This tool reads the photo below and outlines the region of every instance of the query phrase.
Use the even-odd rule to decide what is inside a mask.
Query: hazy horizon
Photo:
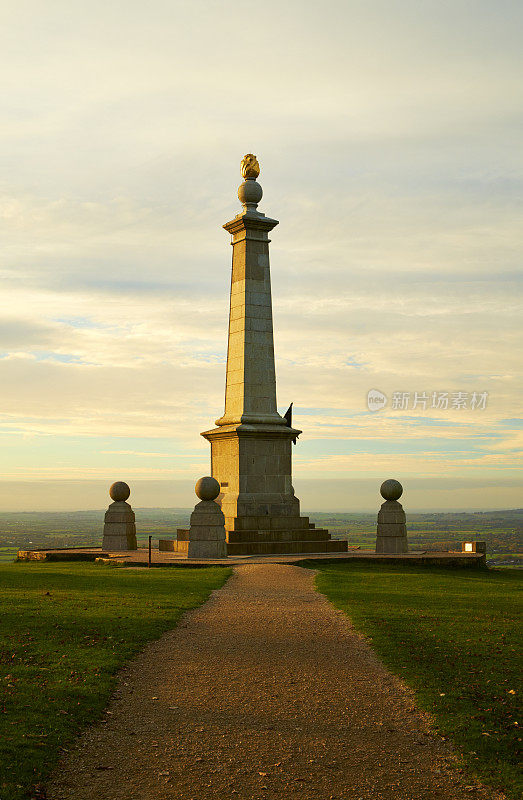
[[[460,508],[417,508],[412,513],[416,514],[420,513],[433,514],[453,514],[494,513],[498,511],[510,512],[515,511],[520,511],[520,508],[491,507],[478,509]],[[69,511],[57,509],[52,509],[45,511],[38,509],[31,511],[26,509],[2,510],[0,514],[32,514],[36,513],[49,514],[58,514],[99,512],[103,513],[106,509],[101,507],[96,508],[83,508]],[[325,513],[342,514],[378,514],[375,510],[368,508],[342,509],[335,509],[331,510],[314,508],[305,508],[301,510],[305,514]],[[134,511],[148,511],[163,510],[186,511],[190,514],[194,506],[133,506]]]
[[[108,494],[108,485],[100,481],[64,481],[18,482],[14,485],[0,484],[0,513],[47,512],[104,511],[111,501]],[[404,485],[404,493],[401,500],[407,513],[463,512],[506,510],[518,510],[522,504],[510,504],[506,486],[489,487],[498,498],[497,504],[490,506],[482,505],[479,496],[485,488],[473,486],[453,487],[449,482],[441,481],[439,486],[429,491],[422,481],[415,479]],[[374,486],[367,481],[323,481],[304,479],[295,482],[295,490],[304,513],[322,512],[343,513],[376,513],[383,500],[379,493],[379,486]],[[131,487],[132,491],[129,501],[134,509],[159,508],[191,509],[197,500],[190,480],[158,481],[136,481]],[[460,490],[469,493],[473,491],[478,498],[478,505],[472,506],[460,505],[458,500],[452,500]],[[424,504],[424,499],[428,494],[437,501],[433,506]],[[8,501],[9,491],[11,495],[23,497],[22,501]],[[344,505],[337,499],[343,494],[348,498]]]
[[[133,505],[155,505],[162,491],[192,506],[194,481],[209,472],[209,445],[200,436],[223,412],[231,248],[222,225],[241,210],[236,196],[242,155],[255,152],[261,165],[262,212],[281,221],[270,235],[277,388],[280,413],[294,401],[294,425],[304,431],[293,451],[296,493],[304,510],[378,509],[380,482],[391,476],[403,482],[405,509],[506,509],[521,506],[521,261],[523,5],[511,0],[414,3],[410,0],[266,2],[247,18],[233,2],[153,3],[153,10],[140,3],[4,1],[0,35],[2,96],[0,166],[1,290],[4,301],[0,324],[0,507],[82,507],[84,496],[103,509],[111,482],[121,479],[131,484]],[[371,413],[366,405],[370,389],[387,394],[387,407]],[[85,486],[72,497],[70,479]],[[450,407],[437,407],[444,392]]]

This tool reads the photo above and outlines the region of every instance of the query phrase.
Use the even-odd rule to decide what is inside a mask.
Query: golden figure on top
[[[260,173],[260,169],[259,164],[255,155],[251,154],[246,154],[242,160],[241,165],[241,173],[244,180],[251,179],[257,179]]]

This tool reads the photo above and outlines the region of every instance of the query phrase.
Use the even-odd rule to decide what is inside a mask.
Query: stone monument
[[[398,501],[403,492],[403,487],[397,480],[389,479],[381,485],[380,492],[385,501],[382,505],[378,514],[377,523],[376,553],[389,554],[400,554],[408,552],[408,547],[406,525],[406,516],[402,506]]]
[[[215,501],[220,493],[220,486],[217,480],[207,476],[198,480],[195,487],[196,494],[201,500],[195,507],[191,517],[189,535],[188,558],[227,558],[227,551],[226,534],[224,524],[224,516],[219,505]]]
[[[119,481],[112,484],[109,490],[110,496],[114,502],[109,507],[105,515],[102,549],[112,551],[136,550],[137,546],[135,522],[135,515],[131,507],[126,501],[130,495],[130,488],[125,482]]]
[[[316,530],[307,517],[300,516],[300,507],[292,486],[291,463],[291,446],[301,432],[293,427],[277,412],[268,234],[279,222],[256,210],[263,193],[257,180],[260,170],[256,156],[249,154],[243,158],[241,170],[244,181],[237,192],[244,209],[223,226],[230,234],[233,251],[225,399],[225,414],[216,421],[217,428],[201,433],[211,444],[211,473],[219,483],[221,493],[219,499],[224,516],[229,555],[245,554],[342,552],[347,550],[347,541],[332,540],[327,530]]]

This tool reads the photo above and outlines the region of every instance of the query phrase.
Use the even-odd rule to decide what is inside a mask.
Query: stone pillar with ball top
[[[279,223],[257,210],[263,193],[257,180],[260,170],[255,154],[247,154],[242,161],[241,172],[244,179],[237,192],[244,209],[222,227],[231,235],[232,265],[227,364],[224,414],[216,422],[216,427],[201,434],[211,443],[211,470],[221,489],[220,501],[225,520],[229,555],[250,555],[268,553],[309,553],[342,552],[347,550],[347,541],[332,541],[328,531],[315,529],[308,518],[300,515],[300,505],[292,484],[292,447],[301,432],[293,427],[277,410],[269,248],[269,233]]]
[[[191,516],[189,536],[188,558],[211,559],[227,558],[227,553],[226,535],[224,523],[224,516],[219,505],[215,501],[220,493],[220,486],[217,480],[207,475],[197,481],[195,491],[201,502],[197,503]]]
[[[408,547],[406,525],[406,516],[402,506],[398,501],[404,491],[402,486],[396,479],[388,479],[381,485],[380,492],[385,501],[382,505],[378,514],[376,546],[375,552],[383,554],[402,554],[408,552]]]
[[[135,515],[130,505],[126,502],[130,495],[130,488],[125,482],[119,481],[112,484],[109,491],[110,496],[114,502],[109,507],[105,515],[102,549],[109,551],[117,551],[136,550],[137,546],[135,522]]]

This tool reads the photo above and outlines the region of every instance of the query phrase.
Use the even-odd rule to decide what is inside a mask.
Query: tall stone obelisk
[[[301,432],[291,427],[277,411],[268,233],[279,223],[256,210],[263,190],[256,180],[260,171],[256,156],[249,154],[244,157],[241,170],[244,181],[237,192],[244,210],[223,226],[231,235],[233,248],[228,348],[224,415],[215,422],[217,427],[201,434],[211,443],[211,472],[220,484],[221,494],[219,499],[225,519],[229,554],[272,552],[321,552],[346,549],[346,542],[331,541],[328,532],[315,530],[306,517],[300,517],[299,503],[292,485],[291,446]]]

